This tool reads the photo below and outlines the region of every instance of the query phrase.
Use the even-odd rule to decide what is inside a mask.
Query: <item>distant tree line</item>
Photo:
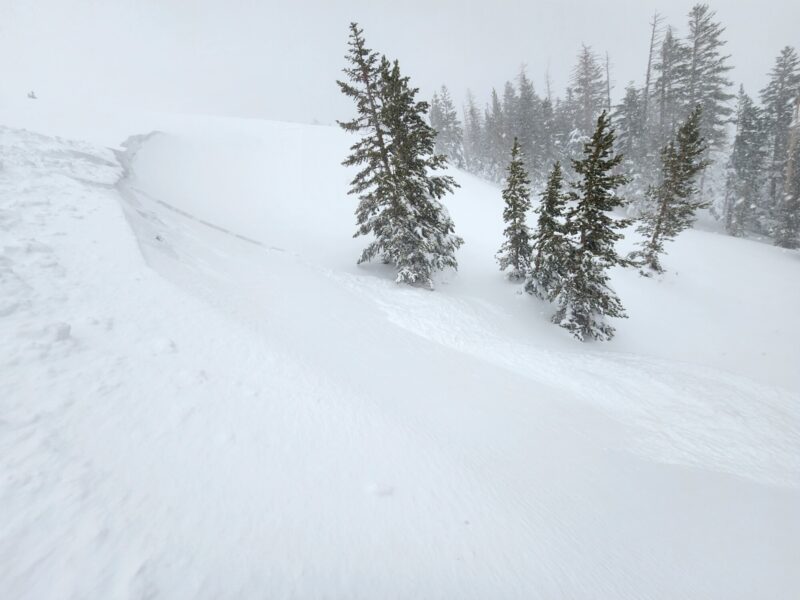
[[[568,169],[593,131],[595,118],[604,110],[610,113],[622,159],[619,169],[628,179],[621,191],[630,199],[629,210],[637,216],[654,200],[649,190],[659,183],[661,152],[691,112],[700,107],[700,135],[706,142],[699,191],[715,217],[722,219],[729,234],[740,236],[755,234],[771,238],[778,246],[797,247],[798,228],[790,182],[790,129],[794,107],[800,92],[800,58],[794,47],[782,48],[769,75],[769,83],[760,93],[760,106],[740,88],[738,98],[732,93],[730,56],[724,53],[724,30],[707,4],[697,4],[690,10],[685,36],[655,14],[648,31],[649,47],[643,61],[645,77],[641,84],[629,82],[619,103],[612,106],[609,58],[600,59],[590,46],[582,46],[563,97],[553,97],[548,77],[543,95],[537,93],[524,67],[513,81],[506,82],[500,95],[494,88],[482,110],[469,90],[460,119],[445,86],[432,97],[430,122],[437,131],[445,132],[436,149],[473,174],[499,183],[504,179],[506,158],[516,137],[534,188],[543,186],[553,162],[559,161]]]

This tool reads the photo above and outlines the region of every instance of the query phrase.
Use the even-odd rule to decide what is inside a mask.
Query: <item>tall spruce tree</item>
[[[463,241],[455,235],[453,223],[440,200],[458,184],[450,177],[430,173],[446,166],[446,157],[434,153],[434,131],[426,122],[429,103],[416,101],[418,90],[409,86],[409,78],[401,75],[398,61],[391,62],[366,48],[362,30],[354,22],[350,27],[348,66],[344,70],[350,82],[338,82],[343,93],[355,100],[358,114],[352,121],[339,123],[345,130],[363,135],[351,148],[351,154],[342,164],[361,167],[351,182],[350,194],[360,197],[356,213],[358,227],[355,236],[372,235],[373,239],[363,251],[359,262],[369,261],[377,256],[397,269],[396,282],[433,287],[432,275],[435,270],[458,266],[454,254]]]
[[[485,109],[484,125],[485,178],[498,182],[502,180],[505,166],[505,157],[508,150],[506,146],[505,122],[506,120],[500,100],[494,88],[491,93],[491,104]]]
[[[577,124],[579,120],[580,109],[572,88],[567,87],[564,100],[558,100],[555,109],[556,139],[557,152],[556,159],[562,163],[562,169],[568,177],[573,175],[572,168],[573,161],[581,156],[585,144],[590,140],[590,133],[578,128]]]
[[[527,222],[527,214],[531,207],[530,196],[530,181],[525,166],[525,162],[518,140],[514,138],[511,154],[511,159],[507,169],[506,183],[502,193],[505,204],[503,218],[506,225],[504,232],[505,239],[497,255],[501,271],[508,271],[509,278],[513,280],[520,280],[524,278],[529,270],[531,257],[531,237]]]
[[[662,179],[659,185],[649,190],[649,204],[643,213],[637,230],[644,238],[639,244],[641,249],[633,254],[632,258],[639,260],[642,267],[661,274],[664,270],[659,257],[665,253],[664,243],[673,240],[678,234],[692,225],[695,219],[695,213],[700,208],[707,205],[696,199],[697,191],[697,177],[707,164],[702,157],[706,151],[706,145],[700,133],[702,109],[698,106],[678,130],[676,137],[662,149]],[[648,275],[649,271],[643,270],[641,274]]]
[[[719,23],[714,21],[715,13],[707,4],[696,4],[689,13],[689,33],[687,41],[689,52],[687,79],[687,91],[688,107],[691,111],[698,105],[702,107],[702,120],[700,124],[700,134],[706,141],[709,150],[718,150],[726,144],[726,126],[733,111],[728,102],[735,97],[728,91],[732,83],[726,76],[732,67],[726,63],[730,56],[722,54],[722,49],[726,42],[722,38],[725,28]]]
[[[513,139],[517,134],[519,122],[519,97],[515,88],[512,82],[506,81],[504,88],[502,106],[503,137],[508,142],[503,146],[510,146]],[[505,167],[505,157],[507,153],[503,152],[503,164]]]
[[[625,96],[622,101],[616,108],[613,116],[617,137],[617,149],[625,156],[621,166],[628,179],[626,194],[629,198],[630,203],[637,207],[640,203],[639,192],[642,185],[642,180],[646,178],[649,165],[647,163],[647,151],[642,130],[644,123],[642,116],[644,91],[639,89],[631,82],[626,88]]]
[[[546,187],[541,196],[541,202],[535,211],[538,215],[537,227],[533,239],[533,256],[530,274],[526,281],[525,290],[541,299],[551,301],[557,297],[561,285],[565,278],[565,270],[569,262],[569,247],[566,239],[564,217],[567,199],[563,191],[563,176],[560,163],[556,162],[549,175]]]
[[[642,116],[643,106],[643,92],[637,88],[632,81],[626,88],[622,102],[617,106],[613,116],[615,126],[617,133],[617,146],[626,158],[625,162],[634,162],[637,155],[642,135],[641,129],[643,122]]]
[[[377,214],[386,213],[386,207],[399,204],[399,187],[390,162],[389,146],[391,139],[381,115],[383,108],[384,98],[380,87],[381,65],[378,53],[366,47],[363,31],[356,23],[350,23],[349,49],[346,59],[350,65],[343,70],[349,81],[337,81],[341,91],[356,102],[357,116],[350,121],[338,122],[343,129],[361,136],[350,148],[352,154],[342,163],[349,167],[361,167],[351,182],[350,194],[359,196],[359,203],[356,211],[357,223],[359,227],[357,235],[364,235],[374,231],[372,221]],[[367,260],[366,250],[361,259]]]
[[[438,92],[434,92],[431,99],[429,114],[429,121],[431,126],[437,133],[437,150],[438,152],[439,137],[439,133],[443,126],[444,121],[441,102],[439,98]]]
[[[671,27],[667,27],[660,48],[659,58],[653,67],[657,75],[655,85],[657,120],[657,135],[653,136],[652,140],[657,151],[663,147],[672,137],[687,109],[688,103],[688,77],[690,54],[690,49],[678,39]]]
[[[551,98],[548,96],[543,99],[541,103],[541,109],[540,144],[541,160],[540,165],[543,170],[545,165],[550,165],[557,161],[560,151],[558,143],[558,126],[554,107]]]
[[[604,108],[609,115],[612,113],[613,108],[612,104],[611,91],[613,87],[611,77],[611,66],[609,53],[607,51],[605,54],[604,68],[605,72],[605,82],[606,100]]]
[[[651,29],[647,64],[644,88],[643,87],[642,96],[641,123],[639,129],[644,138],[650,131],[650,101],[654,76],[654,65],[657,47],[661,42],[662,33],[661,28],[662,17],[656,11],[650,24]],[[645,140],[641,140],[640,146],[644,148]]]
[[[583,45],[572,74],[571,85],[575,106],[575,120],[572,126],[586,136],[591,135],[597,117],[603,109],[607,101],[606,92],[606,83],[603,71],[595,54],[589,46]]]
[[[800,93],[800,58],[794,48],[787,46],[782,49],[770,74],[769,84],[760,92],[764,113],[764,124],[769,146],[766,204],[765,211],[772,217],[782,200],[788,155],[789,128],[792,118],[792,112],[795,99]]]
[[[796,100],[793,120],[790,126],[789,145],[784,186],[784,196],[777,212],[777,223],[775,239],[775,244],[783,248],[794,249],[800,247],[800,94]]]
[[[471,91],[467,89],[466,102],[464,109],[464,156],[466,169],[471,173],[481,176],[485,176],[485,158],[484,129],[481,115]]]
[[[449,162],[460,168],[464,168],[463,135],[463,130],[458,115],[447,87],[443,85],[438,94],[434,93],[430,111],[430,124],[436,132],[435,152],[446,156]]]
[[[621,318],[626,316],[622,303],[609,286],[608,269],[616,265],[627,265],[628,261],[617,253],[615,243],[624,236],[617,231],[629,225],[628,221],[616,218],[610,213],[616,208],[624,206],[625,202],[615,191],[626,182],[625,176],[616,172],[624,157],[614,152],[613,145],[615,135],[608,114],[604,110],[597,120],[597,126],[589,142],[585,144],[582,158],[573,162],[573,169],[579,178],[568,195],[573,206],[568,210],[566,229],[569,251],[566,269],[567,274],[559,287],[556,299],[559,307],[552,320],[581,340],[589,338],[603,340],[612,339],[615,329],[605,320],[609,317]]]
[[[633,177],[633,181],[628,185],[629,190],[628,194],[631,204],[636,210],[640,210],[645,190],[656,181],[658,150],[662,144],[657,140],[658,132],[658,122],[656,116],[656,64],[664,33],[662,26],[663,19],[656,11],[650,23],[650,30],[648,54],[644,85],[639,92],[638,112],[641,123],[635,128],[640,138],[631,146],[636,149],[633,157],[623,150],[627,163],[631,166],[632,172],[628,174]]]
[[[515,132],[519,140],[521,150],[526,162],[526,168],[532,180],[540,181],[540,173],[543,156],[542,141],[542,126],[541,101],[535,91],[533,84],[523,68],[518,77],[518,86],[519,90],[516,107],[516,116],[517,120]]]
[[[743,236],[746,230],[752,229],[758,215],[764,180],[764,167],[766,156],[766,150],[762,111],[745,92],[743,87],[740,87],[737,109],[736,132],[726,178],[726,194],[723,214],[726,228],[729,234],[736,236]]]

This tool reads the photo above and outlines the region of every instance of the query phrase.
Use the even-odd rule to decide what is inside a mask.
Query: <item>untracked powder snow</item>
[[[465,244],[458,252],[459,270],[438,275],[435,291],[396,285],[389,266],[355,263],[365,240],[353,238],[355,200],[346,194],[350,173],[340,165],[352,140],[336,128],[250,120],[145,114],[69,113],[41,102],[2,112],[0,133],[0,598],[37,600],[79,598],[432,598],[797,599],[800,578],[800,253],[726,236],[707,218],[667,248],[665,275],[643,279],[632,269],[613,269],[611,282],[629,311],[609,344],[580,344],[549,322],[553,307],[524,293],[498,271],[494,255],[502,240],[500,188],[453,168],[460,187],[445,203]],[[636,237],[631,227],[621,245],[630,250]]]

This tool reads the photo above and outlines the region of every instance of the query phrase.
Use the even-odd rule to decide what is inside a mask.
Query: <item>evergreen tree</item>
[[[351,182],[349,194],[358,195],[359,199],[356,215],[359,228],[357,235],[370,233],[373,229],[372,220],[379,212],[383,217],[386,207],[400,203],[398,185],[390,163],[389,145],[392,140],[381,117],[384,101],[380,87],[380,63],[378,53],[366,47],[362,29],[355,23],[350,23],[349,50],[346,59],[350,65],[343,70],[349,81],[337,81],[341,91],[356,102],[357,116],[350,121],[337,123],[345,130],[362,136],[350,148],[352,154],[342,163],[349,167],[355,166],[361,168]],[[361,260],[368,259],[366,251]]]
[[[746,230],[752,228],[760,202],[760,197],[763,186],[763,173],[766,156],[762,112],[741,87],[739,94],[737,113],[736,134],[729,163],[724,210],[725,227],[729,234],[736,236],[743,236]]]
[[[507,271],[510,267],[509,278],[513,280],[519,280],[525,277],[530,267],[531,251],[531,238],[529,229],[526,222],[527,213],[530,209],[530,181],[525,168],[524,160],[518,140],[514,138],[511,154],[511,160],[507,170],[506,183],[502,193],[505,204],[503,215],[506,226],[504,231],[505,239],[497,255],[501,271]]]
[[[668,143],[662,150],[662,180],[658,186],[649,190],[649,205],[643,213],[637,230],[644,238],[640,244],[641,250],[633,254],[632,258],[640,259],[643,266],[660,274],[664,270],[658,258],[665,253],[664,243],[673,239],[681,232],[694,224],[696,210],[707,205],[696,199],[697,191],[696,179],[707,164],[702,157],[706,151],[706,145],[700,133],[702,109],[698,106],[678,130],[675,140]]]
[[[642,135],[646,137],[650,132],[650,100],[654,75],[654,64],[656,56],[656,50],[661,41],[661,25],[662,17],[656,11],[651,22],[650,21],[651,30],[645,82],[641,100],[641,117],[642,121],[639,128]],[[640,146],[645,147],[645,140],[641,140]]]
[[[790,128],[788,158],[786,169],[784,188],[784,196],[777,212],[777,226],[775,240],[775,244],[781,247],[791,249],[800,247],[800,94],[796,101],[793,121]]]
[[[630,175],[634,178],[629,187],[629,195],[631,203],[637,211],[641,209],[644,191],[657,180],[657,173],[658,149],[663,145],[657,137],[659,132],[655,109],[658,105],[654,102],[657,98],[656,89],[656,64],[664,33],[661,28],[662,18],[656,11],[650,24],[650,39],[644,87],[639,92],[638,112],[640,120],[638,127],[628,127],[638,132],[639,139],[630,146],[636,149],[633,157],[623,150],[626,160],[632,166]]]
[[[501,103],[494,88],[491,94],[491,105],[485,109],[484,122],[485,126],[484,131],[485,138],[483,143],[485,151],[485,177],[493,181],[502,181],[506,152],[505,119]]]
[[[434,94],[431,105],[430,118],[431,125],[436,132],[435,152],[446,156],[451,163],[460,168],[464,168],[463,137],[463,131],[454,104],[447,88],[443,85],[438,95]]]
[[[453,224],[440,200],[457,185],[451,177],[430,174],[446,166],[446,157],[434,153],[434,131],[426,122],[429,103],[415,100],[418,90],[409,86],[409,78],[401,75],[397,60],[393,63],[366,48],[362,30],[354,22],[350,27],[348,67],[343,70],[350,82],[338,82],[342,92],[355,100],[358,114],[352,121],[339,123],[345,130],[363,135],[351,148],[351,154],[342,164],[361,167],[351,182],[350,194],[360,197],[356,213],[358,227],[355,236],[371,234],[374,238],[363,251],[359,262],[368,261],[378,256],[386,263],[394,265],[398,271],[396,281],[432,287],[432,271],[457,266],[454,252],[464,242],[454,234]]]
[[[562,162],[562,169],[571,175],[573,161],[582,155],[583,148],[590,138],[588,133],[578,128],[576,124],[579,120],[580,108],[572,89],[567,87],[565,99],[557,101],[554,113],[556,148],[556,160]]]
[[[541,101],[537,95],[531,81],[527,76],[523,68],[519,74],[518,83],[519,93],[517,98],[516,111],[517,123],[515,128],[516,136],[518,137],[522,153],[526,160],[526,166],[529,174],[534,181],[538,181],[543,157],[542,140],[542,129]]]
[[[544,300],[553,300],[557,296],[562,282],[565,278],[565,269],[569,261],[569,248],[565,236],[564,215],[567,199],[563,191],[563,176],[560,163],[556,162],[550,172],[545,190],[541,196],[541,202],[535,211],[538,215],[537,227],[533,240],[533,257],[531,271],[525,285],[526,291]]]
[[[468,89],[467,94],[466,104],[464,108],[464,156],[466,169],[471,173],[481,176],[485,176],[485,160],[484,129],[481,116],[472,94]]]
[[[733,68],[727,64],[729,56],[720,54],[726,42],[721,37],[726,29],[713,20],[716,14],[706,4],[696,4],[690,12],[688,44],[689,52],[687,89],[688,107],[692,109],[699,105],[702,109],[702,120],[700,126],[700,134],[706,141],[709,150],[723,147],[726,140],[726,126],[733,111],[727,104],[734,96],[727,91],[732,84],[726,74]]]
[[[610,72],[611,67],[610,58],[608,52],[606,52],[604,65],[605,69],[605,86],[606,96],[605,109],[607,114],[611,115],[613,109],[612,104],[611,94],[612,84]]]
[[[439,143],[439,133],[443,127],[444,118],[443,115],[441,102],[438,95],[438,92],[434,92],[430,104],[429,119],[431,127],[437,132],[437,147]],[[437,153],[443,153],[437,149]]]
[[[519,98],[513,84],[510,81],[505,83],[502,104],[502,116],[503,128],[502,128],[504,140],[511,142],[516,135],[518,130],[519,118],[518,108],[519,102]],[[506,152],[504,151],[502,155],[503,159],[503,165],[505,165],[505,160]],[[507,143],[503,143],[504,149]]]
[[[667,27],[661,45],[659,59],[653,66],[657,75],[655,87],[658,133],[653,139],[656,149],[662,148],[673,135],[688,106],[688,77],[690,50],[675,36],[671,27]]]
[[[614,336],[614,328],[605,321],[607,317],[626,317],[620,300],[608,285],[609,277],[606,271],[611,267],[629,263],[616,252],[615,242],[624,236],[616,231],[629,225],[628,221],[614,218],[610,213],[616,208],[624,206],[625,201],[614,192],[625,183],[625,176],[615,172],[622,161],[622,156],[613,152],[614,132],[610,127],[610,117],[603,111],[597,121],[595,132],[584,148],[583,158],[573,162],[573,169],[579,178],[568,195],[573,206],[568,211],[566,229],[569,251],[566,267],[566,276],[559,287],[556,299],[559,307],[552,321],[568,330],[578,339],[584,340],[590,337],[599,340],[607,340]]]
[[[542,169],[547,165],[557,162],[560,151],[558,143],[558,125],[555,110],[551,98],[548,96],[542,100],[540,112],[540,134],[539,132],[541,160],[540,163]]]
[[[626,88],[622,102],[617,106],[613,116],[615,126],[617,133],[617,146],[628,161],[633,161],[638,152],[638,148],[641,137],[641,129],[643,121],[641,113],[643,109],[642,103],[643,93],[631,82]]]
[[[794,100],[800,93],[800,58],[794,48],[787,46],[780,53],[770,74],[769,84],[761,91],[761,99],[764,109],[764,124],[770,150],[768,158],[768,179],[765,211],[771,215],[781,202],[784,189],[784,180],[788,155],[788,137]]]
[[[644,125],[644,120],[642,116],[644,91],[640,90],[631,82],[626,88],[625,95],[621,103],[617,106],[613,117],[617,134],[617,147],[624,157],[622,168],[628,179],[627,189],[631,204],[637,195],[643,179],[646,175],[648,167],[642,129]]]
[[[583,45],[579,55],[577,64],[573,70],[571,83],[572,93],[575,104],[575,120],[572,126],[586,136],[589,136],[593,130],[595,121],[606,103],[606,84],[602,69],[595,54],[589,46]]]

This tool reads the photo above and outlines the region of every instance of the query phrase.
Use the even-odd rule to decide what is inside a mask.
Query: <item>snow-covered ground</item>
[[[461,189],[447,202],[465,245],[459,253],[460,272],[443,274],[435,292],[396,286],[385,266],[354,264],[364,240],[352,238],[354,200],[346,195],[348,174],[339,164],[352,140],[336,129],[259,121],[158,115],[75,114],[61,107],[30,103],[0,113],[0,216],[0,598],[600,598],[795,599],[800,593],[800,254],[699,229],[682,235],[664,262],[670,272],[658,280],[641,278],[633,271],[615,271],[613,283],[630,313],[608,344],[580,344],[547,321],[551,310],[504,280],[492,257],[501,243],[501,201],[497,188],[456,171]]]

